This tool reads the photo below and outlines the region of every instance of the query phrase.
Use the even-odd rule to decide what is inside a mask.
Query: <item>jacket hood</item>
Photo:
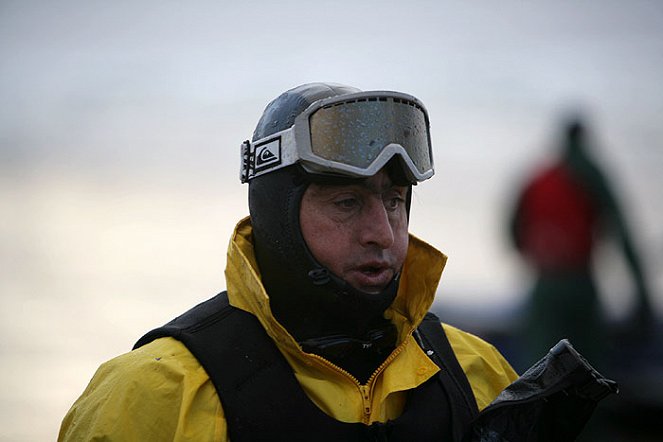
[[[229,245],[227,259],[226,276],[228,296],[232,305],[255,315],[268,333],[280,346],[301,353],[299,345],[293,337],[273,315],[270,304],[270,299],[262,283],[254,252],[250,219],[246,217],[237,224]],[[401,275],[399,288],[396,297],[383,315],[397,327],[399,344],[420,324],[433,302],[441,274],[446,263],[447,257],[430,245],[410,234],[408,251]]]

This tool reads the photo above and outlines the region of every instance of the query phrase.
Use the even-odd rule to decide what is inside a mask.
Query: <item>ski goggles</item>
[[[330,174],[360,178],[373,176],[395,156],[399,157],[406,175],[412,184],[430,178],[434,173],[428,113],[422,103],[414,97],[403,93],[383,91],[371,91],[332,97],[316,101],[294,119],[294,126],[253,142],[246,140],[241,147],[241,180],[243,184],[253,178],[299,162],[307,172],[318,174]]]

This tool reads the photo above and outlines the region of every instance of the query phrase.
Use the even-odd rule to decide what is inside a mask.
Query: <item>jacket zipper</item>
[[[349,378],[358,390],[362,398],[363,412],[362,423],[369,425],[372,408],[371,400],[373,391],[372,386],[373,382],[385,368],[388,365],[394,360],[407,344],[407,339],[398,346],[396,348],[370,376],[365,385],[362,385],[356,377],[341,367],[315,354],[307,354],[322,364],[342,374],[346,377]]]

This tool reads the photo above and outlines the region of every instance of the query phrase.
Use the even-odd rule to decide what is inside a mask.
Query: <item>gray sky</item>
[[[318,1],[244,2],[119,1],[0,1],[0,128],[1,280],[2,382],[0,386],[0,440],[51,440],[67,410],[102,361],[128,349],[143,332],[222,289],[227,241],[235,222],[247,213],[245,188],[238,183],[238,146],[250,134],[266,103],[287,88],[310,81],[334,81],[366,89],[391,89],[412,93],[425,103],[431,115],[437,175],[415,189],[411,230],[451,256],[438,295],[439,303],[494,305],[518,302],[527,286],[526,274],[506,243],[503,227],[514,188],[533,164],[544,158],[555,144],[560,117],[569,109],[582,108],[588,116],[600,158],[614,181],[649,268],[659,307],[662,303],[663,228],[660,222],[663,155],[663,3],[656,1]],[[607,247],[604,260],[610,271],[602,278],[608,306],[616,313],[628,305],[628,286],[615,254]]]

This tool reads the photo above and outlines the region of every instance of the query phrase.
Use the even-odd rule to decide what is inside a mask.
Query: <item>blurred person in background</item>
[[[587,128],[582,119],[575,117],[566,123],[559,157],[552,163],[538,169],[523,187],[517,198],[510,222],[510,234],[514,245],[537,276],[532,289],[526,314],[524,339],[529,363],[562,338],[569,338],[576,348],[597,365],[605,364],[608,336],[605,320],[597,291],[592,260],[598,240],[610,238],[616,239],[632,277],[637,299],[634,322],[645,331],[651,320],[650,298],[641,262],[620,206],[607,178],[591,155]]]

